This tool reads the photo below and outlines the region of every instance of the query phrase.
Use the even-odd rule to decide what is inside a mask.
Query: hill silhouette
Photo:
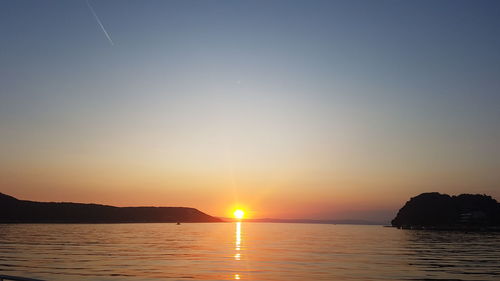
[[[39,202],[20,200],[6,194],[0,193],[0,223],[129,223],[152,222],[220,222],[221,220],[206,214],[194,208],[180,207],[119,207],[95,204],[71,203]]]
[[[424,193],[410,199],[399,211],[397,215],[392,221],[393,226],[408,228],[414,228],[457,229],[488,228],[492,227],[496,228],[500,227],[500,204],[490,196],[477,194],[462,194],[457,196],[453,196],[434,192],[430,193]]]

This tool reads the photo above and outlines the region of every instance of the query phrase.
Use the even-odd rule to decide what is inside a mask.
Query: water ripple
[[[429,280],[500,281],[500,235],[493,233],[474,233],[411,231],[371,226],[242,223],[239,227],[232,223],[215,223],[211,224],[184,224],[180,226],[173,224],[42,224],[0,225],[0,270],[2,274],[23,276],[57,281],[116,280],[136,281],[141,280],[231,280],[354,280],[358,281],[399,280]]]

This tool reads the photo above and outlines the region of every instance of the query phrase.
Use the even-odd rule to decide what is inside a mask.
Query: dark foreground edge
[[[0,275],[0,281],[34,281],[45,281],[40,279],[36,279],[30,278],[20,277],[5,275]]]

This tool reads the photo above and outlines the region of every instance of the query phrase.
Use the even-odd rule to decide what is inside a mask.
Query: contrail
[[[96,20],[103,32],[107,38],[111,45],[114,45],[114,43],[111,38],[110,36],[104,27],[101,21],[93,8],[90,3],[89,0],[86,0],[86,2],[90,10],[94,16]]]

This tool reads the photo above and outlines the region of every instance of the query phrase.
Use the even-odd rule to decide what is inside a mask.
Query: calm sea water
[[[207,224],[37,224],[0,225],[0,274],[18,275],[49,280],[131,280],[267,280],[480,280],[500,280],[500,233],[468,233],[412,231],[372,226],[255,223],[213,223]]]

